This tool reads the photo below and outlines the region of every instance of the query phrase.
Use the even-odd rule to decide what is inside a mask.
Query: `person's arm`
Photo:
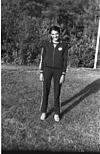
[[[43,72],[43,66],[44,62],[45,50],[43,46],[41,52],[41,57],[39,66],[40,74],[40,81],[44,82],[42,81],[44,81]]]
[[[60,78],[60,84],[62,84],[65,80],[66,70],[67,66],[68,54],[67,45],[65,48],[64,54],[63,57],[64,55],[63,61],[64,59],[63,63],[64,61],[63,65],[63,69],[62,74]]]
[[[63,63],[63,68],[62,75],[66,75],[66,71],[68,59],[68,49],[67,45],[66,45],[63,57],[64,62]]]
[[[40,73],[43,73],[43,66],[44,62],[45,50],[44,46],[43,45],[41,52],[41,57],[39,67]]]
[[[40,73],[44,72],[43,71],[43,48],[42,46],[41,55],[39,67]]]

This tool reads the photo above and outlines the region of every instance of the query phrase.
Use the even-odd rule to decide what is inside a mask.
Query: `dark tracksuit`
[[[66,74],[67,61],[68,55],[67,44],[64,42],[60,41],[54,49],[54,47],[52,41],[45,41],[43,44],[42,48],[41,59],[41,65],[40,72],[43,72],[44,81],[43,82],[43,93],[41,105],[41,110],[42,114],[44,111],[46,114],[48,103],[48,98],[50,90],[51,80],[53,76],[54,82],[54,108],[55,114],[60,114],[60,96],[61,84],[58,82],[60,82],[60,78],[62,74]]]

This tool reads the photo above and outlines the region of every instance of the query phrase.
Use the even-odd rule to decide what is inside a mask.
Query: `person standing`
[[[66,71],[68,58],[68,47],[67,43],[61,40],[60,35],[60,27],[56,26],[51,26],[49,32],[50,36],[50,40],[48,40],[44,41],[43,46],[42,44],[41,58],[39,67],[40,71],[40,75],[39,80],[43,82],[43,94],[41,104],[41,115],[40,119],[43,120],[45,120],[47,116],[48,98],[50,91],[51,81],[53,77],[54,85],[54,113],[55,111],[54,118],[54,119],[57,123],[60,119],[60,98],[61,86],[62,84],[65,80]]]

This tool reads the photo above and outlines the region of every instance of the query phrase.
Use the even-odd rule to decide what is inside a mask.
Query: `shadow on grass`
[[[82,99],[83,100],[90,95],[99,91],[100,89],[100,79],[98,79],[96,80],[87,86],[82,90],[78,93],[74,95],[74,96],[67,100],[61,103],[61,107],[64,106],[72,101],[74,101],[74,103],[73,103],[63,111],[62,111],[61,115],[61,119],[64,115],[65,114],[71,110],[73,108],[80,103],[81,103]],[[74,99],[79,99],[75,101],[74,100]]]

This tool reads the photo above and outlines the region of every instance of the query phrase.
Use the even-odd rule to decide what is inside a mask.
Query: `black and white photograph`
[[[74,153],[79,152],[100,153],[100,0],[1,0],[1,150],[2,154],[12,153],[14,154],[19,152],[24,153],[59,152],[65,153],[68,152]]]

